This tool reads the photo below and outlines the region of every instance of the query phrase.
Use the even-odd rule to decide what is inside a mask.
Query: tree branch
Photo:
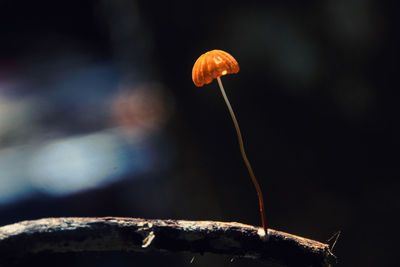
[[[331,252],[329,245],[286,233],[269,229],[267,239],[261,238],[258,232],[261,228],[234,222],[230,223],[211,221],[155,220],[132,218],[105,217],[101,218],[72,218],[48,218],[22,222],[0,227],[0,261],[19,258],[42,252],[52,253],[67,252],[116,251],[136,251],[145,252],[150,251],[173,252],[214,253],[256,259],[269,262],[277,262],[289,266],[329,266],[337,260]]]

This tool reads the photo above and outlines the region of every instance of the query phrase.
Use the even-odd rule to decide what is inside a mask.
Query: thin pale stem
[[[242,135],[237,120],[230,103],[228,99],[221,81],[220,77],[216,77],[222,94],[227,106],[235,127],[238,139],[241,154],[249,173],[258,195],[262,224],[264,230],[266,235],[268,233],[267,230],[265,217],[263,197],[261,189],[257,180],[255,176],[252,168],[245,152],[244,147]]]

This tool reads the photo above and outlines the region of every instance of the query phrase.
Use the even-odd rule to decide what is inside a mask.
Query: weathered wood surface
[[[262,261],[281,263],[286,266],[330,266],[337,260],[330,250],[329,245],[283,232],[269,229],[267,239],[261,237],[259,233],[260,228],[239,223],[231,222],[170,220],[107,217],[97,218],[71,218],[50,218],[28,221],[24,221],[0,227],[0,262],[15,258],[28,257],[33,254],[44,253],[118,251],[136,251],[143,252],[150,251],[173,252],[213,253],[256,259]]]

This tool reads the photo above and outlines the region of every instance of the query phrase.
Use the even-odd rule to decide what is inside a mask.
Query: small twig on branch
[[[150,251],[173,252],[214,253],[255,259],[268,262],[277,262],[289,266],[329,266],[337,260],[331,252],[329,245],[286,233],[269,229],[267,240],[263,240],[258,233],[259,228],[239,223],[230,223],[211,221],[155,220],[132,218],[105,217],[101,218],[72,218],[47,218],[38,220],[24,221],[9,225],[0,227],[0,262],[43,252],[50,253],[73,252],[114,251],[136,251],[145,252]]]

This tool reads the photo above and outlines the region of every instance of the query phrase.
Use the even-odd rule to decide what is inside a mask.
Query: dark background
[[[383,1],[358,0],[296,1],[146,1],[139,0],[55,1],[2,0],[0,7],[0,225],[44,217],[79,216],[119,216],[174,219],[235,221],[260,226],[256,194],[240,155],[232,123],[216,82],[198,89],[191,81],[191,70],[196,58],[208,50],[221,49],[231,53],[240,64],[240,72],[222,79],[244,135],[247,153],[264,192],[268,227],[325,242],[339,230],[341,235],[334,249],[341,266],[395,266],[396,241],[392,233],[397,227],[393,216],[399,209],[398,189],[400,172],[399,155],[400,136],[397,47],[397,9]],[[197,256],[191,265],[191,254],[166,255],[154,254],[101,253],[92,255],[59,255],[31,260],[47,266],[92,266],[263,266],[256,262],[213,255]]]

